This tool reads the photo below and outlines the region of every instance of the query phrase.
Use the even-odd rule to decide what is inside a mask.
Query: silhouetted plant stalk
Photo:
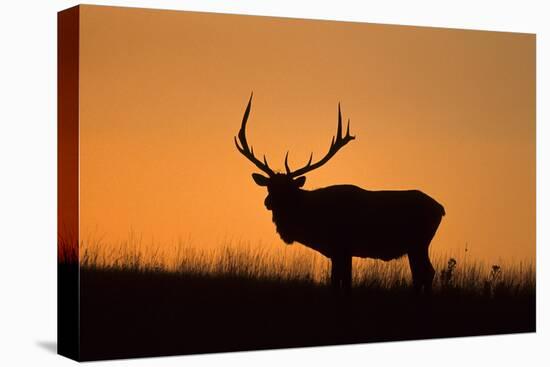
[[[484,294],[494,298],[496,291],[497,293],[500,287],[506,287],[502,281],[502,273],[500,265],[492,265],[490,273],[484,284]]]
[[[457,263],[457,262],[454,258],[450,258],[447,263],[447,267],[445,269],[441,270],[440,277],[441,287],[444,289],[450,289],[454,287],[454,274]]]

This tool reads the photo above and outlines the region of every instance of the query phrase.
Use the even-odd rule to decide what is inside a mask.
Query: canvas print
[[[81,5],[58,14],[58,204],[58,313],[59,353],[77,360],[126,358],[535,332],[535,34],[514,33]]]

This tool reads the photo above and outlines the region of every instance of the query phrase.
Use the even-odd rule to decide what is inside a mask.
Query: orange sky
[[[368,189],[420,189],[444,205],[447,213],[431,246],[436,253],[462,249],[467,241],[471,255],[486,259],[533,259],[535,254],[535,35],[318,21],[106,7],[82,6],[80,57],[80,220],[83,240],[101,237],[106,244],[127,239],[130,231],[141,234],[144,241],[166,246],[179,238],[204,247],[218,246],[227,240],[284,245],[275,232],[270,213],[264,208],[265,189],[255,185],[250,176],[256,168],[236,151],[233,142],[251,91],[255,92],[247,135],[257,154],[266,154],[273,168],[282,169],[285,151],[289,150],[292,167],[304,164],[312,150],[316,158],[325,153],[336,128],[337,103],[341,101],[344,118],[351,117],[351,132],[357,136],[325,166],[307,175],[306,189],[347,182]]]

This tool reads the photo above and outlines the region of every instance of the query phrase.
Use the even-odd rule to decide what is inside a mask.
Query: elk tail
[[[438,208],[441,216],[445,216],[446,213],[444,207],[440,204],[438,202]]]

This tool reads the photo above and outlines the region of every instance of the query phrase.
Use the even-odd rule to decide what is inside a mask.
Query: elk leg
[[[433,281],[435,274],[435,270],[432,265],[429,258],[428,250],[427,245],[424,251],[423,250],[424,268],[424,276],[423,280],[424,290],[426,294],[431,294],[432,292],[432,287]]]
[[[414,291],[418,294],[420,293],[423,285],[422,278],[422,269],[420,257],[418,253],[412,251],[408,253],[408,257],[412,278]]]
[[[425,293],[429,295],[432,293],[432,288],[433,280],[435,275],[435,271],[429,257],[429,246],[438,227],[441,220],[441,217],[433,223],[433,227],[430,235],[426,238],[421,247],[421,251],[420,256],[424,267],[422,285],[423,283]]]
[[[335,257],[331,257],[331,285],[333,292],[333,293],[337,294],[338,293],[340,288],[341,274],[341,260]]]
[[[423,287],[426,294],[431,294],[432,290],[432,285],[433,279],[435,275],[435,271],[430,261],[428,253],[428,248],[424,247],[421,251],[414,251],[409,253],[409,262],[411,270],[413,281],[413,286],[416,293],[420,293]]]
[[[342,260],[342,287],[345,295],[350,295],[351,293],[352,277],[352,257],[350,256],[345,256]]]

